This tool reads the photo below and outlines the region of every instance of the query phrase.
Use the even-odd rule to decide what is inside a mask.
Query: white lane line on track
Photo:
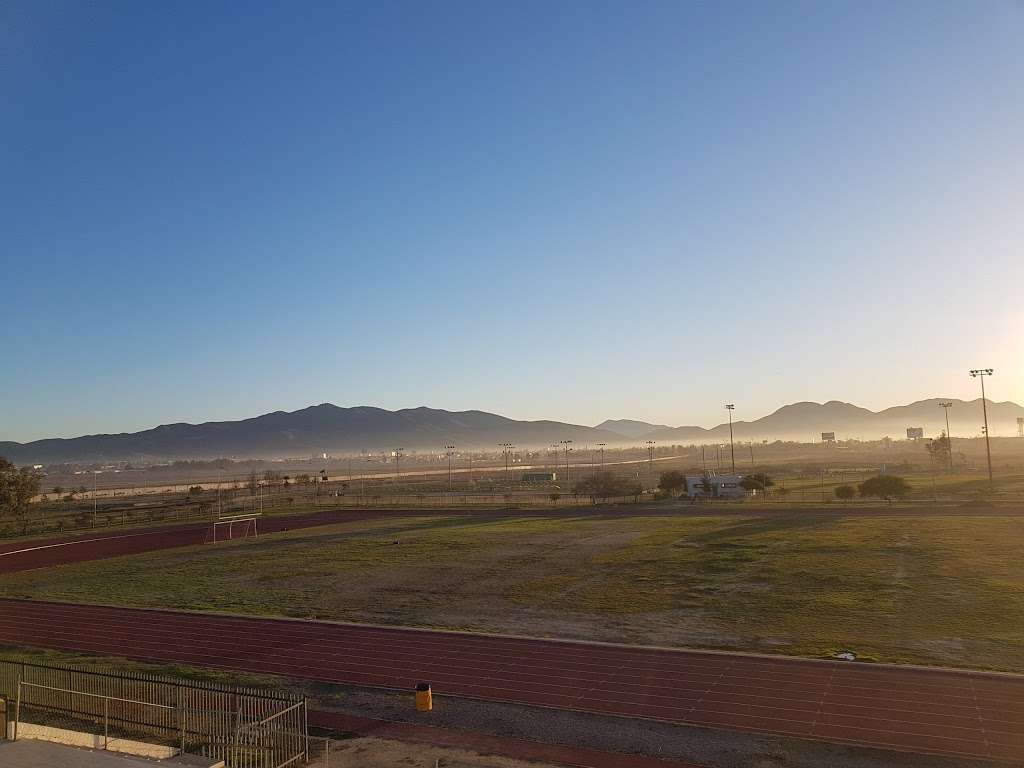
[[[132,534],[124,534],[116,536],[110,536],[91,539],[70,541],[37,546],[5,552],[0,552],[0,557],[29,552],[52,548],[68,546],[78,544],[85,544],[106,541],[110,541],[146,535],[152,535],[152,531]]]

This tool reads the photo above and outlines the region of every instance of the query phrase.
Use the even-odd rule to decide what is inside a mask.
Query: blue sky
[[[724,401],[737,403],[736,418],[756,418],[790,401],[840,399],[878,408],[931,396],[977,397],[968,367],[993,366],[992,397],[1024,401],[1024,4],[1019,2],[711,3],[67,3],[7,1],[0,6],[0,300],[2,379],[0,440],[140,429],[166,422],[237,418],[318,403],[489,410],[520,418],[551,418],[587,423],[625,417],[677,424],[718,424]]]

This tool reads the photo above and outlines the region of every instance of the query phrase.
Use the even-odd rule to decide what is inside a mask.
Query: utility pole
[[[706,447],[702,442],[701,447],[702,469],[704,474],[708,473],[707,472],[706,459],[705,449]]]
[[[983,408],[984,430],[986,445],[988,472],[990,484],[990,492],[994,492],[994,486],[989,435],[989,430],[987,422],[987,411],[984,384],[984,376],[991,376],[994,372],[992,368],[985,369],[974,369],[969,372],[972,377],[979,378],[981,382],[982,402]]]
[[[596,443],[600,451],[600,468],[603,476],[604,470],[604,448],[607,443]]]
[[[444,446],[448,462],[448,488],[450,494],[452,491],[452,458],[454,454],[455,445],[446,445]]]
[[[396,480],[400,479],[400,459],[402,455],[403,448],[397,448],[395,451],[396,473]]]
[[[726,404],[725,407],[727,409],[729,418],[730,444],[732,472],[734,475],[736,471],[733,434],[732,413],[735,408],[735,404]]]
[[[753,445],[752,440],[749,444],[750,458],[751,464],[752,470],[754,466],[754,458]]]
[[[649,469],[653,476],[654,469],[653,468],[653,464],[654,448],[657,441],[649,440],[646,443],[649,454]]]
[[[954,404],[951,402],[940,402],[939,405],[944,409],[946,425],[946,433],[948,453],[949,453],[948,460],[949,470],[950,474],[953,474],[953,469],[952,446],[948,412],[949,408]]]
[[[97,479],[98,471],[93,470],[94,481],[93,496],[93,527],[95,528],[96,524],[97,514]]]
[[[566,480],[567,488],[570,478],[570,474],[569,453],[571,449],[572,440],[561,440],[560,443],[564,448],[566,468]]]

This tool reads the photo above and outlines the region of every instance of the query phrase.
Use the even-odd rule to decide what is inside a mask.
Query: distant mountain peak
[[[629,419],[608,420],[592,427],[547,420],[523,421],[479,410],[451,411],[423,406],[393,411],[367,405],[343,407],[326,402],[291,412],[278,411],[236,421],[167,424],[132,433],[90,435],[67,439],[45,439],[28,443],[0,442],[0,454],[19,464],[184,458],[271,458],[390,449],[400,445],[409,450],[440,450],[445,443],[473,449],[493,449],[501,442],[512,442],[521,447],[545,447],[564,438],[578,443],[637,444],[654,439],[658,444],[716,442],[728,439],[729,427],[725,422],[708,429],[696,426],[673,427]],[[933,398],[875,412],[837,399],[821,403],[806,401],[784,405],[766,417],[733,423],[734,438],[740,441],[770,439],[816,441],[822,432],[835,432],[838,439],[900,436],[907,427],[924,427],[926,435],[936,435],[945,428],[945,411],[936,404],[945,401]],[[981,435],[981,399],[966,401],[950,397],[949,419],[954,438]],[[987,401],[989,423],[992,435],[1016,435],[1016,418],[1024,416],[1024,408],[1014,403]]]

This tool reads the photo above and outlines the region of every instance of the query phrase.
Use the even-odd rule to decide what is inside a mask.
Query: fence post
[[[22,682],[19,675],[15,709],[15,714],[13,734],[13,740],[17,742],[18,736],[18,727],[20,719],[21,694],[22,692]]]
[[[308,699],[303,697],[303,704],[302,708],[303,716],[304,755],[304,759],[308,764],[309,758],[309,744],[308,721]]]
[[[104,750],[108,750],[109,732],[109,697],[103,697],[104,705]]]
[[[185,718],[183,687],[179,685],[177,688],[177,704],[178,722],[180,734],[180,754],[184,755],[185,751],[186,734],[185,729]]]

